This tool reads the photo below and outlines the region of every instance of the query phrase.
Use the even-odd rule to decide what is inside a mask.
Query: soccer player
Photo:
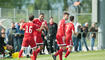
[[[72,37],[72,33],[77,34],[75,32],[74,23],[73,25],[74,21],[74,16],[71,16],[70,18],[70,22],[65,25],[65,29],[66,41],[65,40],[66,44],[66,47],[67,51],[65,55],[63,60],[66,60],[68,55],[69,55],[72,49],[73,45]]]
[[[33,34],[35,30],[40,31],[41,31],[41,30],[43,27],[42,28],[43,24],[40,29],[36,29],[39,28],[32,22],[34,18],[34,16],[33,15],[29,16],[29,22],[23,24],[20,28],[20,30],[25,29],[24,38],[23,37],[22,47],[19,53],[19,60],[21,56],[26,47],[28,47],[30,45],[32,49],[33,47],[33,60],[36,60],[36,50],[35,52],[36,48],[36,44],[34,40],[34,35]]]
[[[65,23],[66,25],[65,21],[67,21],[69,16],[69,13],[65,12],[62,20],[61,19],[58,25],[57,34],[56,35],[57,43],[60,49],[53,55],[52,56],[54,60],[56,60],[56,56],[59,55],[59,59],[62,60],[62,53],[65,49],[66,48],[65,37]]]
[[[43,42],[41,34],[42,34],[42,29],[39,33],[39,31],[36,31],[34,34],[34,38],[38,47],[36,51],[37,52],[36,56],[43,48]],[[47,28],[48,30],[47,23],[44,19],[44,13],[40,13],[39,18],[35,18],[33,21],[34,24],[38,26],[39,29],[42,25],[43,23],[43,25],[46,30]]]

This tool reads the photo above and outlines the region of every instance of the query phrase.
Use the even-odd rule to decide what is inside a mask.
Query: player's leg
[[[33,60],[36,60],[37,56],[36,53],[37,55],[36,48],[37,47],[33,47],[32,51],[33,49]]]
[[[62,52],[64,51],[64,47],[62,46],[60,46],[60,48],[54,55],[56,56]]]
[[[56,60],[56,56],[59,55],[59,59],[62,60],[62,56],[63,52],[66,48],[66,46],[59,46],[60,48],[53,56],[52,54],[53,59]]]
[[[61,54],[63,51],[63,50],[60,46],[60,48],[53,56],[52,54],[53,60],[56,60],[56,56],[59,55],[60,58],[61,56],[60,52]]]
[[[31,39],[29,44],[30,44],[31,47],[33,52],[33,56],[32,60],[36,60],[36,56],[37,58],[36,53],[37,55],[36,49],[37,47],[35,42],[34,39]]]
[[[22,54],[26,47],[28,47],[29,44],[28,43],[27,44],[28,40],[27,38],[24,38],[22,43],[22,47],[19,53],[19,59],[22,55]]]
[[[22,55],[22,54],[26,47],[23,47],[23,45],[19,53],[19,59]]]
[[[68,47],[67,51],[64,57],[64,60],[66,60],[66,59],[71,52],[72,48],[72,46]]]
[[[37,48],[36,53],[37,51],[37,55],[43,48],[43,45],[39,45],[38,44],[39,48]]]
[[[64,44],[62,37],[58,36],[56,36],[57,41],[57,45],[58,44],[60,49],[52,56],[54,60],[56,60],[56,56],[59,55],[59,59],[62,60],[62,53],[65,49],[65,45],[67,44]]]
[[[70,42],[67,43],[66,41],[67,47],[67,51],[65,55],[63,60],[67,60],[66,59],[70,53],[72,49],[73,45],[73,43],[71,39]]]
[[[39,38],[36,38],[36,42],[37,46],[39,46],[39,48],[37,48],[36,52],[37,50],[37,55],[43,48],[43,41],[41,36],[36,36]]]
[[[59,59],[62,60],[62,57],[63,51],[59,53]]]

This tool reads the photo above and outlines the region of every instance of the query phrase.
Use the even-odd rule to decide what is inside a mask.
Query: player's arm
[[[78,34],[74,31],[76,30],[74,30],[72,31],[74,35],[76,35]]]
[[[41,32],[43,28],[41,27],[35,30]]]
[[[41,27],[37,29],[36,30],[40,32],[41,32],[44,27],[44,25],[46,24],[42,23]]]
[[[48,32],[48,26],[44,26],[44,27]]]
[[[20,30],[23,30],[23,28],[24,27],[20,26]]]
[[[32,22],[35,23],[37,22],[37,19],[35,17]]]
[[[45,21],[41,24],[44,24],[44,28],[48,31],[48,29],[47,22]]]
[[[75,29],[74,24],[72,28],[72,33],[75,35],[77,35],[76,31],[75,33]]]
[[[20,25],[20,30],[24,30],[25,26],[25,24],[21,24],[23,25]]]

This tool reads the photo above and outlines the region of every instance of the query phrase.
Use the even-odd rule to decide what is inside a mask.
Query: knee
[[[41,51],[43,48],[43,46],[40,46]]]
[[[22,47],[21,50],[25,50],[26,48],[27,47]]]
[[[66,48],[66,47],[62,47],[62,48],[65,52]]]
[[[72,50],[72,46],[69,46],[68,49],[68,51],[71,51]]]
[[[38,48],[34,47],[33,50],[34,51]]]

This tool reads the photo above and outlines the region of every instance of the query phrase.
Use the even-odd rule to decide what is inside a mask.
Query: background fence
[[[12,21],[17,22],[18,22],[22,19],[25,19],[23,20],[28,21],[28,16],[32,14],[36,17],[34,18],[38,18],[38,17],[40,13],[44,13],[45,14],[45,18],[43,19],[47,20],[48,23],[49,19],[51,16],[54,17],[54,20],[57,24],[59,20],[62,19],[63,13],[65,11],[57,10],[35,10],[31,11],[27,9],[22,10],[16,9],[2,8],[0,8],[0,21],[6,20],[6,22],[8,22],[8,23]],[[71,14],[69,15],[74,15],[75,17],[75,22],[77,22],[77,21],[83,24],[86,22],[90,22],[88,23],[91,24],[91,13],[75,13],[77,12],[71,9],[70,11],[67,11]],[[5,24],[7,25],[9,24]]]

